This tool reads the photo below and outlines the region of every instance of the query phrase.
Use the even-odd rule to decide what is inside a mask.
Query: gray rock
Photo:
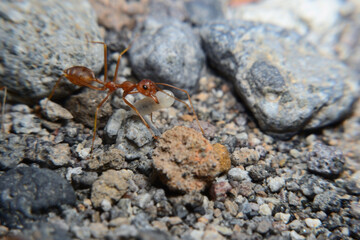
[[[319,194],[315,196],[313,203],[313,208],[317,210],[321,210],[327,213],[334,212],[339,212],[341,207],[341,202],[339,196],[334,192],[330,191],[326,191],[323,193]]]
[[[262,221],[258,223],[257,229],[256,229],[258,233],[262,234],[266,234],[270,229],[271,231],[272,226],[272,222],[268,220],[262,220]]]
[[[132,68],[136,76],[140,79],[148,78],[156,82],[163,82],[168,83],[177,87],[185,89],[191,93],[195,91],[205,60],[204,54],[201,50],[199,39],[194,34],[189,26],[180,22],[167,20],[156,29],[152,27],[144,32],[134,43],[129,52]]]
[[[0,170],[7,170],[15,167],[23,160],[25,153],[25,146],[23,142],[24,139],[16,135],[12,134],[6,134],[0,133],[0,154],[1,158],[0,165]]]
[[[61,74],[63,69],[76,65],[84,65],[98,72],[103,65],[103,49],[101,45],[88,44],[86,37],[88,37],[92,40],[101,40],[99,28],[96,22],[96,18],[93,10],[88,2],[84,0],[75,2],[67,0],[43,1],[32,0],[24,2],[2,1],[0,7],[1,11],[0,15],[3,22],[0,27],[0,34],[2,37],[0,40],[0,77],[2,85],[8,86],[9,95],[18,100],[34,102],[48,95],[55,82]],[[57,93],[67,94],[71,91],[69,88],[61,88]],[[69,86],[74,90],[74,86],[67,81],[63,82]]]
[[[69,145],[66,143],[58,144],[54,145],[53,143],[39,139],[29,136],[26,140],[27,145],[25,157],[32,162],[34,162],[47,165],[47,166],[58,167],[67,165],[71,159],[70,153],[71,154]]]
[[[113,170],[109,170],[103,173],[94,183],[92,187],[91,194],[91,200],[95,208],[101,206],[101,202],[105,199],[112,203],[112,202],[116,202],[121,199],[121,198],[126,192],[129,186],[128,181],[130,179],[133,177],[133,173],[129,170],[122,169],[124,170],[117,171]]]
[[[12,119],[12,127],[14,132],[16,133],[23,134],[38,133],[42,130],[41,127],[39,118],[37,118],[34,114],[30,114],[30,109],[25,105],[19,104],[14,106],[11,110],[10,115]]]
[[[37,222],[28,226],[23,230],[19,239],[25,239],[52,240],[71,240],[71,238],[70,234],[67,230],[56,224],[43,222]]]
[[[312,198],[317,194],[323,193],[328,187],[329,184],[322,179],[318,177],[315,175],[305,175],[299,180],[299,184],[301,192],[307,197]]]
[[[254,182],[259,182],[265,179],[270,176],[269,170],[270,170],[268,166],[264,165],[254,165],[256,166],[252,166],[249,170],[249,175]]]
[[[251,181],[251,180],[247,171],[243,170],[239,168],[231,168],[228,172],[228,176],[230,180],[239,181]]]
[[[273,192],[277,192],[285,185],[285,181],[284,178],[280,177],[275,177],[273,178],[269,178],[268,181],[268,185],[272,193]]]
[[[45,98],[39,102],[42,109],[42,114],[48,119],[52,121],[63,120],[68,120],[73,118],[73,117],[70,112],[58,104],[55,103],[51,101],[47,101],[47,98]]]
[[[75,174],[71,175],[72,183],[75,188],[90,188],[97,178],[98,176],[99,175],[95,172],[83,172],[79,174]]]
[[[184,3],[186,11],[187,11],[189,21],[193,24],[200,26],[207,23],[208,22],[215,20],[224,18],[224,14],[221,2],[216,0],[193,0],[191,1],[187,1]]]
[[[325,177],[330,178],[334,178],[338,177],[341,172],[343,171],[345,162],[342,152],[335,147],[318,143],[314,145],[314,146],[312,151],[308,153],[307,158],[308,158],[307,165],[310,171]]]
[[[246,103],[258,121],[261,128],[272,135],[286,138],[290,137],[303,129],[312,129],[322,127],[342,119],[351,109],[352,105],[359,93],[359,85],[353,73],[339,61],[332,59],[328,59],[320,55],[315,48],[306,42],[297,34],[272,25],[262,24],[240,21],[223,21],[203,26],[201,30],[203,45],[212,66],[221,72],[234,82],[235,88],[238,94]]]
[[[19,228],[30,222],[40,218],[42,214],[45,214],[54,208],[60,208],[63,204],[74,205],[76,199],[74,190],[68,182],[53,171],[46,169],[42,169],[27,167],[20,167],[11,170],[0,176],[0,192],[2,193],[0,197],[0,218],[3,225],[13,228]]]

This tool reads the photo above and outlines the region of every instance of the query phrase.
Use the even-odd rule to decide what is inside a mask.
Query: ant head
[[[138,92],[148,97],[151,97],[156,103],[160,103],[159,102],[156,96],[157,91],[156,84],[152,81],[148,79],[143,79],[145,80],[141,80],[137,85],[137,88]]]

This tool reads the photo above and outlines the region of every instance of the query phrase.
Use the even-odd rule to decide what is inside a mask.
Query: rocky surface
[[[0,190],[2,191],[0,202],[1,215],[0,213],[1,223],[9,227],[19,228],[34,220],[38,220],[53,208],[59,208],[63,205],[74,205],[76,200],[74,191],[68,182],[52,171],[48,169],[41,169],[29,167],[18,167],[0,176]]]
[[[87,43],[87,37],[91,36],[92,40],[101,40],[99,28],[96,22],[94,11],[89,3],[84,0],[77,2],[75,6],[73,1],[41,1],[34,0],[23,2],[3,1],[0,3],[1,13],[0,35],[2,36],[0,42],[0,57],[1,67],[0,76],[2,84],[8,87],[9,97],[26,102],[30,102],[34,103],[42,98],[47,96],[64,69],[76,65],[84,65],[98,72],[103,65],[101,59],[103,59],[103,51],[101,47],[92,45]],[[74,90],[74,85],[64,82],[63,86],[67,84],[68,88],[63,87],[56,93],[68,94]]]
[[[192,89],[191,99],[204,131],[203,137],[193,116],[183,104],[177,101],[171,106],[163,107],[145,118],[155,134],[162,137],[155,139],[137,116],[132,115],[122,99],[122,90],[117,90],[103,107],[95,140],[94,151],[90,154],[95,108],[104,97],[102,92],[84,88],[66,98],[55,98],[56,104],[44,109],[44,102],[20,104],[8,98],[3,116],[4,128],[0,136],[0,238],[13,239],[285,239],[359,239],[360,225],[360,147],[360,102],[345,88],[350,86],[346,76],[354,75],[346,65],[353,69],[356,65],[358,43],[356,14],[360,8],[356,1],[320,0],[309,1],[253,0],[209,1],[198,0],[180,1],[151,0],[147,1],[129,1],[124,4],[128,9],[103,9],[97,5],[92,5],[98,13],[109,14],[98,19],[102,27],[102,33],[108,44],[109,78],[114,75],[117,58],[123,49],[145,36],[153,36],[160,28],[173,27],[175,33],[182,32],[185,25],[192,35],[201,37],[212,20],[224,23],[228,17],[242,24],[250,15],[254,21],[236,44],[235,55],[240,56],[241,46],[246,46],[249,55],[242,55],[245,63],[256,66],[250,72],[260,92],[250,92],[246,97],[273,104],[275,94],[295,91],[308,104],[314,104],[317,96],[329,100],[317,109],[310,109],[311,119],[290,123],[288,129],[298,129],[290,140],[282,140],[264,131],[264,126],[269,129],[278,123],[260,122],[243,99],[238,97],[237,84],[229,80],[234,68],[222,68],[234,51],[218,55],[219,64],[205,62],[202,70],[195,73],[197,89]],[[175,190],[158,176],[160,171],[169,173],[165,178],[173,180],[179,176],[180,187],[190,189],[192,182],[187,180],[206,180],[205,189],[195,191]],[[121,60],[117,81],[135,80],[128,53]],[[237,33],[236,28],[231,32],[203,39],[203,43],[221,38],[219,50],[224,49]],[[44,72],[38,79],[49,79],[46,97],[63,67],[60,63],[52,71]],[[276,70],[281,73],[289,64],[298,71],[292,82],[282,75],[285,85],[279,84]],[[73,10],[67,1],[62,1],[62,9],[54,20],[66,18]],[[332,118],[352,109],[345,120],[329,126],[325,126]],[[286,122],[300,116],[294,111],[287,111],[280,120]],[[2,13],[0,19],[5,22],[6,16],[17,17],[21,9],[12,8],[13,12]],[[277,23],[277,19],[290,17],[296,20],[279,22],[295,24],[291,28]],[[71,32],[75,26],[65,19],[60,26]],[[30,6],[34,3],[2,1],[1,4]],[[128,100],[135,103],[141,101],[140,94],[127,95]],[[109,7],[124,1],[95,1]],[[93,59],[100,67],[103,61],[102,50],[99,46],[99,57]],[[50,35],[49,39],[57,38],[69,41],[68,35]],[[309,93],[304,86],[312,81],[317,84]],[[210,58],[206,44],[197,49]],[[68,50],[54,48],[51,56],[64,53]],[[19,73],[29,76],[34,69],[23,68]],[[260,64],[261,60],[280,64],[273,67]],[[254,53],[268,53],[263,59],[255,59]],[[160,37],[156,49],[168,45]],[[271,91],[270,99],[256,94]],[[352,108],[345,102],[346,98],[356,101]],[[308,53],[308,59],[289,57],[290,53],[298,57]],[[53,26],[46,18],[41,28]],[[319,72],[328,77],[316,82]],[[172,83],[177,87],[188,84],[181,79],[181,83]],[[24,91],[11,93],[26,98]],[[39,3],[33,11],[44,6],[51,3]],[[273,17],[267,20],[265,6]],[[283,46],[293,47],[288,51],[280,52]],[[0,87],[8,83],[0,76]],[[176,66],[190,72],[188,65]],[[123,17],[127,21],[112,22],[119,17]],[[319,13],[319,7],[326,2],[326,7]],[[113,16],[121,10],[127,15]],[[313,131],[309,126],[323,126]],[[16,77],[13,72],[6,75],[10,78]],[[303,76],[302,81],[295,81],[297,76]],[[147,9],[148,15],[142,14],[142,9]],[[79,57],[77,47],[73,57]],[[46,34],[39,33],[40,38],[46,38]],[[281,15],[273,14],[277,8]],[[320,69],[322,63],[330,64]],[[183,100],[182,96],[175,92],[176,96]],[[106,20],[115,25],[106,25]],[[239,74],[234,79],[243,79]],[[82,30],[86,24],[77,27]],[[334,60],[324,60],[328,56]]]
[[[201,50],[200,45],[200,41],[191,29],[189,25],[173,20],[169,20],[161,22],[148,20],[145,25],[145,31],[134,43],[129,52],[132,68],[136,76],[140,79],[150,79],[156,82],[162,82],[171,84],[177,87],[182,88],[192,93],[195,91],[205,59],[204,54]]]
[[[202,27],[201,34],[204,47],[210,62],[215,68],[233,81],[237,92],[253,113],[263,130],[273,135],[283,137],[290,137],[304,128],[309,129],[322,127],[338,121],[351,111],[351,106],[359,95],[359,83],[354,74],[340,61],[324,57],[312,46],[295,33],[272,25],[240,21],[219,21]]]

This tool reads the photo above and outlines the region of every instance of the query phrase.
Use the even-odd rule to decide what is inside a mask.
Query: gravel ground
[[[323,0],[284,1],[280,0],[246,1],[236,0],[226,1],[206,0],[176,1],[147,0],[137,1],[106,1],[102,0],[80,1],[84,9],[78,15],[73,0],[51,1],[50,5],[33,0],[26,2],[2,1],[0,11],[0,86],[7,86],[9,94],[5,107],[3,130],[0,135],[0,239],[207,239],[360,239],[360,89],[359,58],[360,6],[357,1]],[[101,45],[85,43],[88,36],[107,43],[108,78],[113,79],[118,55],[132,43],[130,50],[121,59],[117,82],[139,81],[138,77],[171,84],[189,91],[199,122],[184,103],[191,104],[183,92],[170,88],[182,101],[153,112],[152,117],[144,116],[157,139],[123,101],[121,89],[117,90],[99,112],[94,150],[91,154],[95,110],[107,92],[77,87],[64,79],[52,101],[46,102],[43,98],[51,91],[63,68],[80,65],[91,68],[99,79],[103,79],[105,72],[99,68],[103,61]],[[130,102],[140,101],[139,93],[126,96]],[[63,50],[69,42],[73,42],[71,49]],[[46,9],[60,9],[44,15]],[[58,34],[62,34],[57,41],[50,43]],[[86,32],[85,23],[92,27]],[[31,66],[30,59],[37,59]],[[325,7],[319,14],[319,6]]]

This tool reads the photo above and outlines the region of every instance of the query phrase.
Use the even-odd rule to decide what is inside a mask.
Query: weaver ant
[[[134,105],[129,102],[125,97],[130,94],[140,93],[141,94],[152,99],[155,103],[160,104],[156,94],[159,91],[171,96],[157,86],[160,85],[173,88],[186,93],[192,109],[183,101],[173,96],[174,99],[185,104],[188,110],[193,112],[194,115],[202,133],[204,133],[196,114],[188,92],[186,90],[164,83],[156,83],[148,79],[143,79],[138,83],[134,83],[129,81],[125,81],[119,84],[115,82],[117,78],[120,60],[123,54],[127,52],[131,45],[121,52],[118,58],[114,77],[112,81],[108,81],[107,72],[107,46],[104,42],[92,41],[89,43],[102,44],[104,48],[104,79],[103,81],[97,78],[92,70],[83,66],[75,66],[65,69],[57,81],[50,94],[47,99],[47,101],[51,99],[61,79],[64,77],[74,84],[80,86],[85,86],[96,90],[103,91],[108,90],[106,97],[99,103],[96,109],[94,121],[93,140],[92,138],[91,152],[93,151],[94,143],[96,135],[98,111],[107,100],[112,93],[118,89],[123,89],[122,99],[130,108],[134,110],[151,133],[156,140],[157,138],[146,121]],[[91,84],[95,82],[103,86],[98,87]]]
[[[5,86],[1,87],[0,86],[0,91],[4,91],[4,94],[2,104],[0,102],[1,112],[1,127],[3,132],[5,133],[4,119],[5,113],[5,105],[7,93],[7,87]]]

